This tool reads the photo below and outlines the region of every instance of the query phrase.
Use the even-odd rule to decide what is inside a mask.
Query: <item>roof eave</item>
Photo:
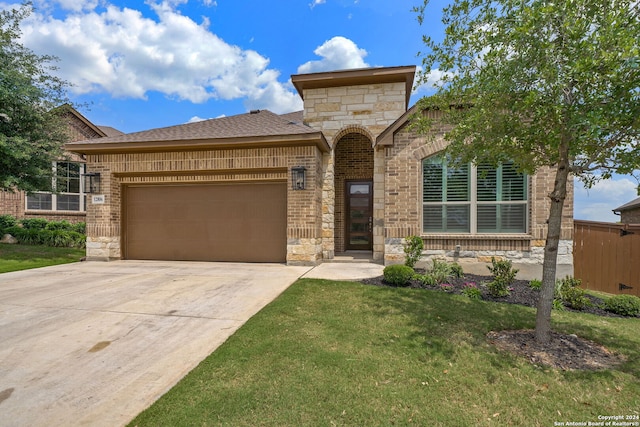
[[[374,148],[377,147],[392,146],[394,137],[398,130],[404,127],[409,121],[411,117],[415,112],[417,108],[417,105],[414,105],[395,121],[377,137],[374,143]]]
[[[211,149],[246,148],[260,148],[268,146],[289,146],[314,145],[322,152],[330,152],[330,146],[323,134],[319,131],[314,133],[250,137],[240,137],[209,139],[153,141],[123,142],[73,143],[69,143],[64,146],[66,151],[84,154],[119,153],[126,152],[189,151]]]

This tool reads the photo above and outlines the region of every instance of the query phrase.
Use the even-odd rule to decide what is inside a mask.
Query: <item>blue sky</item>
[[[440,21],[440,12],[446,0],[432,0],[424,24],[420,27],[412,10],[421,0],[276,0],[272,1],[244,0],[64,0],[50,1],[34,0],[35,13],[23,23],[23,44],[37,53],[58,56],[59,75],[72,83],[71,97],[75,103],[88,105],[78,110],[95,124],[111,126],[126,133],[246,112],[252,109],[267,109],[279,113],[302,110],[302,102],[289,81],[292,74],[374,66],[421,65],[417,53],[423,49],[422,35],[427,34],[438,40],[442,38],[443,27]],[[617,177],[613,180],[604,181],[587,191],[577,182],[574,218],[617,222],[610,210],[635,198],[638,183],[631,177]],[[411,103],[430,92],[423,86],[415,91]],[[19,2],[4,3],[0,0],[0,9]]]

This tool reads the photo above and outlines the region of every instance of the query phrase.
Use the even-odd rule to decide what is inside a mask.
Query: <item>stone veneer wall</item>
[[[621,219],[620,222],[626,224],[640,224],[640,208],[634,208],[636,209],[625,210],[627,211],[622,211],[620,214]]]
[[[304,89],[304,122],[313,128],[322,131],[331,147],[335,149],[335,143],[343,136],[350,133],[362,133],[372,141],[406,111],[406,84],[402,83],[389,83],[308,89]],[[335,150],[324,156],[324,170],[322,208],[322,250],[324,259],[330,259],[334,257],[336,249],[336,232],[335,205],[336,201],[335,162]],[[382,259],[384,247],[383,242],[383,211],[380,207],[384,191],[384,174],[380,173],[383,168],[384,157],[376,153],[374,157],[374,259]]]
[[[386,160],[386,188],[384,205],[385,236],[385,263],[399,263],[404,261],[403,243],[405,237],[412,235],[422,235],[425,242],[425,260],[435,257],[456,260],[464,259],[485,262],[490,262],[492,256],[510,259],[516,262],[542,264],[549,205],[547,194],[552,190],[555,176],[550,168],[543,168],[535,175],[531,177],[529,191],[530,205],[529,233],[505,235],[426,234],[422,233],[422,213],[421,196],[422,160],[443,150],[446,146],[442,129],[435,129],[433,137],[428,140],[424,137],[415,135],[404,127],[395,134],[393,146],[389,146],[384,149]],[[570,180],[567,198],[564,206],[561,239],[558,255],[558,264],[572,264],[573,204],[573,186]]]
[[[129,184],[197,183],[213,183],[279,181],[287,182],[287,262],[291,264],[302,264],[315,265],[321,258],[321,205],[323,172],[322,168],[323,156],[314,145],[293,147],[256,148],[150,153],[102,154],[91,154],[87,156],[88,171],[101,173],[101,192],[106,199],[104,204],[95,205],[88,202],[87,211],[87,258],[101,260],[118,259],[122,258],[121,238],[122,186]],[[299,191],[292,190],[290,169],[294,166],[306,166],[307,189]]]

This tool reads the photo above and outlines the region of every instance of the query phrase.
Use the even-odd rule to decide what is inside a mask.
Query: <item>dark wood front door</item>
[[[373,185],[372,181],[346,181],[346,198],[345,202],[346,210],[346,221],[345,248],[348,250],[373,250]]]

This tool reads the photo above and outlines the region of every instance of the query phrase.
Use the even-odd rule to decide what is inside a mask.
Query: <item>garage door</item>
[[[286,198],[287,188],[285,183],[248,184],[175,185],[129,186],[125,188],[124,215],[124,256],[128,259],[261,262],[286,262]]]

